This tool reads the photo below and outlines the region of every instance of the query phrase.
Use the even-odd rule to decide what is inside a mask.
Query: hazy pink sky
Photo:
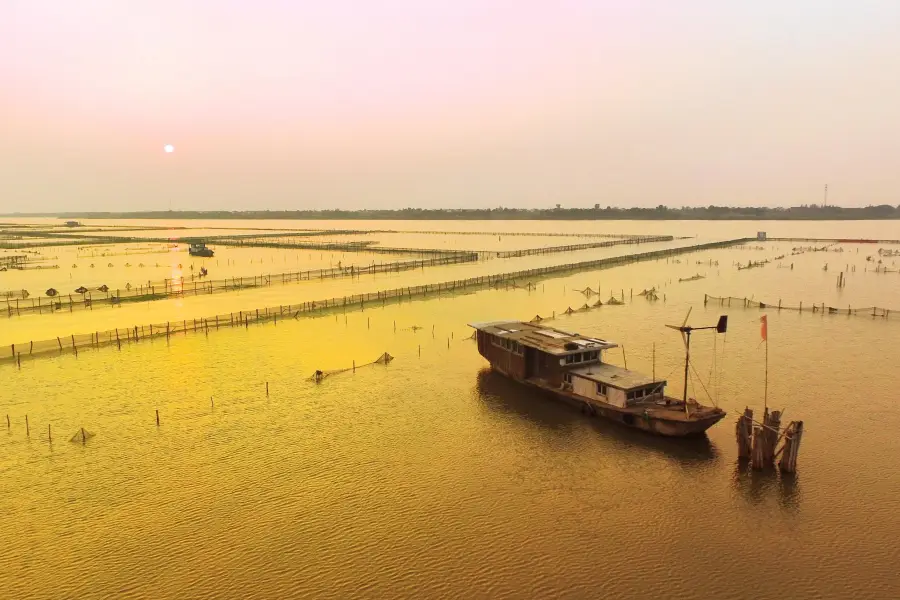
[[[558,0],[554,2],[385,0],[312,2],[277,0],[0,0],[0,211],[166,209],[245,209],[545,206],[758,204],[779,205],[820,202],[827,181],[830,200],[845,206],[900,202],[900,1],[874,1]]]

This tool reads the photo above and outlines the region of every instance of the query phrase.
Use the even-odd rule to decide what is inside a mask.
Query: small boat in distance
[[[516,321],[499,321],[469,324],[475,329],[479,353],[491,364],[492,369],[511,379],[539,389],[586,412],[658,435],[678,437],[702,434],[726,415],[721,408],[702,405],[687,397],[687,386],[682,400],[665,395],[666,381],[603,362],[602,352],[619,346],[614,342],[563,331],[539,324]],[[674,327],[687,335],[685,342],[688,351],[690,333],[693,327]],[[723,316],[718,325],[710,328],[723,333],[726,321]]]
[[[189,251],[189,255],[193,256],[206,257],[213,257],[215,253],[202,242],[195,242],[190,244]]]

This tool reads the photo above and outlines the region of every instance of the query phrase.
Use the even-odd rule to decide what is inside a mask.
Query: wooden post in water
[[[355,358],[352,363],[352,372],[355,373],[356,367],[355,362]]]
[[[159,412],[157,408],[155,412],[156,416],[156,424],[158,428],[160,424],[159,413]]]
[[[266,396],[268,399],[269,395],[269,384],[267,381],[265,385],[266,387]]]
[[[782,449],[781,459],[779,465],[781,471],[787,473],[792,473],[796,472],[798,453],[803,431],[803,421],[792,421],[785,430],[784,443]]]
[[[26,413],[25,417],[26,425],[26,434],[29,438],[30,436],[30,427],[28,417]]]
[[[763,430],[760,426],[753,429],[753,434],[751,454],[751,465],[754,470],[762,470],[764,463],[764,451]]]
[[[746,407],[743,415],[738,420],[736,426],[736,435],[738,447],[738,457],[744,459],[748,459],[751,457],[753,433],[753,411],[748,407]]]
[[[48,424],[48,439],[50,443],[52,443],[51,426],[52,425]]]

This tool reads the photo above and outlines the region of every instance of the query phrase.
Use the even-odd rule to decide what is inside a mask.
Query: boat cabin
[[[469,324],[475,329],[479,353],[490,362],[493,368],[510,377],[521,380],[536,379],[552,387],[570,391],[580,396],[596,399],[621,408],[649,400],[662,400],[666,382],[601,361],[602,351],[618,347],[616,343],[604,339],[567,332],[535,323],[512,321],[493,322]]]
[[[191,242],[189,249],[189,254],[193,256],[208,257],[212,257],[214,254],[212,250],[206,246],[205,242]]]

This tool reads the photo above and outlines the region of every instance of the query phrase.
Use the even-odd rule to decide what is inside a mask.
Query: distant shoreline
[[[222,211],[162,211],[25,213],[1,214],[0,218],[55,217],[63,219],[154,219],[257,220],[317,220],[321,221],[344,220],[437,220],[452,221],[471,220],[484,221],[535,220],[558,221],[649,220],[750,221],[779,220],[817,221],[824,220],[900,220],[900,206],[882,205],[859,208],[825,207],[813,205],[787,208],[741,207],[658,208],[595,208],[517,209],[510,208],[494,209],[430,209],[364,210]]]

